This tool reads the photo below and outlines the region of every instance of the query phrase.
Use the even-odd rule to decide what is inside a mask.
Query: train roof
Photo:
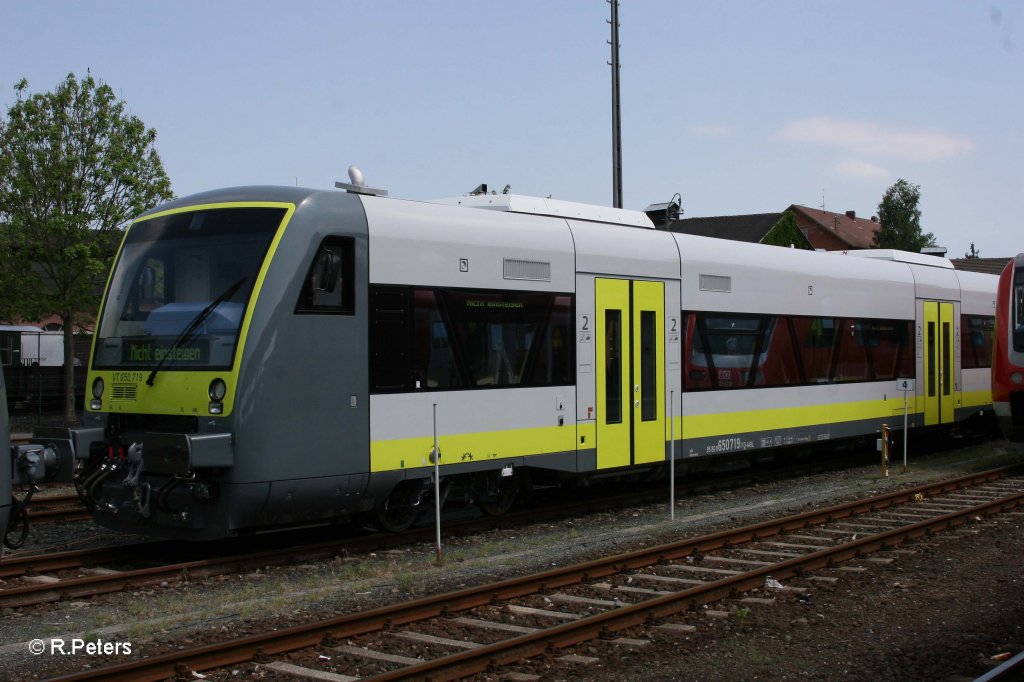
[[[152,214],[174,209],[202,204],[267,201],[277,201],[298,204],[313,195],[321,193],[337,193],[336,190],[329,190],[284,186],[262,186],[254,185],[223,188],[206,191],[177,198],[157,206],[141,214],[137,218],[143,218]]]
[[[953,264],[948,258],[919,253],[909,252],[893,249],[854,249],[840,253],[855,257],[898,262],[948,269],[954,269]]]
[[[591,222],[606,223],[641,228],[654,229],[654,225],[646,213],[641,211],[586,204],[533,196],[510,194],[476,194],[459,197],[435,199],[431,203],[462,206],[515,213],[550,216]]]

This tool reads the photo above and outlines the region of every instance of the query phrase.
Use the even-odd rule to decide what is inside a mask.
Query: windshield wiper
[[[221,294],[196,315],[175,340],[158,363],[150,373],[146,381],[147,385],[152,386],[156,376],[165,363],[173,354],[176,349],[190,341],[195,331],[199,326],[220,304],[229,299],[234,295],[248,277],[243,277]]]

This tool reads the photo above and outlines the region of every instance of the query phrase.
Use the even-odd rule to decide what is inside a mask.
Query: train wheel
[[[372,522],[378,529],[387,532],[400,532],[406,530],[414,524],[421,510],[417,507],[395,505],[393,506],[386,506],[375,511]]]
[[[490,516],[499,516],[508,512],[516,501],[521,488],[521,480],[517,477],[502,477],[490,482],[489,490],[494,491],[486,495],[476,495],[476,504],[484,513]]]
[[[374,510],[371,523],[378,529],[388,532],[400,532],[410,528],[424,510],[420,503],[427,489],[421,481],[402,483],[393,490],[385,502]]]

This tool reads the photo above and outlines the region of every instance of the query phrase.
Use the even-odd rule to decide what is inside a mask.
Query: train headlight
[[[1011,374],[1011,382],[1018,385],[1024,384],[1024,373],[1020,372],[1015,372]]]
[[[208,392],[210,400],[216,402],[222,402],[226,394],[227,387],[223,379],[217,378],[210,383]]]
[[[97,410],[101,409],[102,405],[101,399],[104,391],[105,385],[103,380],[100,376],[94,379],[91,389],[93,398],[90,402],[90,409]]]
[[[221,378],[216,378],[209,384],[208,394],[211,402],[209,404],[209,412],[212,414],[223,414],[223,401],[226,395],[227,388],[225,383]]]

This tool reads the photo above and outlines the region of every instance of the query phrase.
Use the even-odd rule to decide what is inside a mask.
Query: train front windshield
[[[232,365],[242,322],[257,278],[269,248],[286,212],[284,208],[229,207],[171,214],[138,221],[130,228],[114,271],[98,328],[93,363],[95,369],[152,369],[160,365],[165,372],[180,369],[229,369]]]

